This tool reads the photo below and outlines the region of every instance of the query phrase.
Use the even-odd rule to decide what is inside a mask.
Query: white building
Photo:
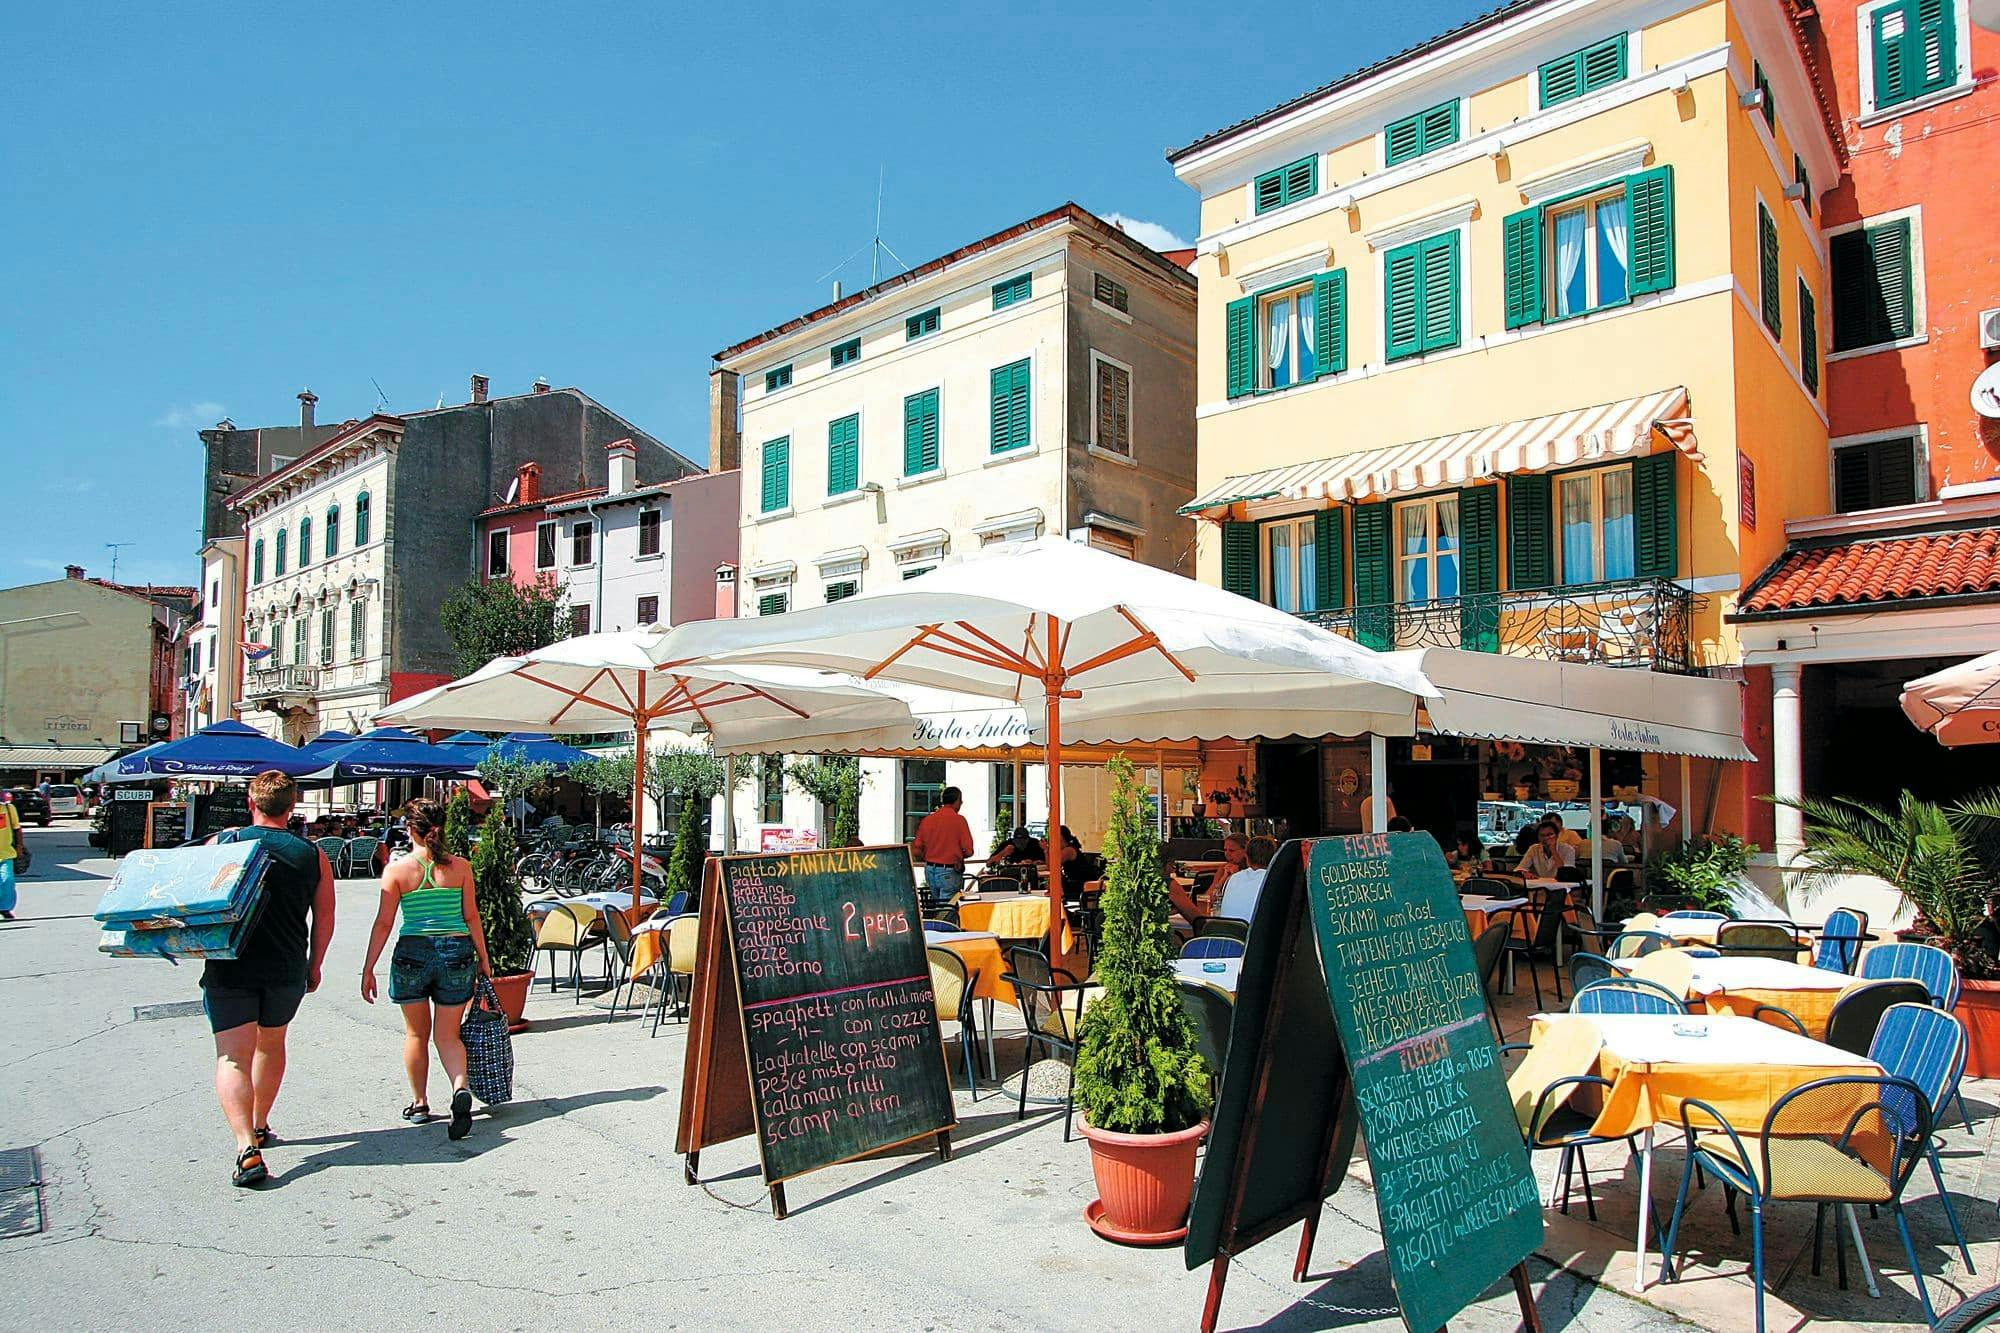
[[[243,676],[244,600],[244,539],[238,535],[213,538],[201,548],[202,571],[198,589],[198,622],[188,630],[184,727],[189,734],[214,722],[235,717]]]

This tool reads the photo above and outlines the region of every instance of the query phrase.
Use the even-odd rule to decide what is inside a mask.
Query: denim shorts
[[[407,935],[399,938],[392,955],[389,994],[392,1003],[407,1004],[428,1001],[445,1006],[461,1005],[470,1001],[477,973],[477,959],[470,935],[421,936]]]

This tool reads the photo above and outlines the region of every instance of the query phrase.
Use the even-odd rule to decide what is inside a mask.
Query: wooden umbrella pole
[[[1051,910],[1049,926],[1049,955],[1052,966],[1062,966],[1066,956],[1061,941],[1065,923],[1062,866],[1060,702],[1064,685],[1058,622],[1052,617],[1046,617],[1047,653],[1044,661],[1045,711],[1046,729],[1044,755],[1048,787],[1046,845]]]
[[[643,878],[643,837],[646,790],[646,677],[642,674],[637,682],[638,695],[633,714],[635,744],[634,787],[632,818],[632,910],[636,914],[640,906]]]

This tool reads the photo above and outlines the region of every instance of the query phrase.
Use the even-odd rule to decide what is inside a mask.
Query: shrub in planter
[[[1695,908],[1735,914],[1735,892],[1743,882],[1748,860],[1757,848],[1732,834],[1714,838],[1685,841],[1656,857],[1648,867],[1648,875],[1654,887],[1684,898]]]
[[[1086,1012],[1079,1033],[1074,1092],[1083,1112],[1100,1199],[1085,1211],[1095,1229],[1112,1239],[1163,1243],[1184,1235],[1196,1148],[1207,1127],[1206,1116],[1212,1101],[1212,1074],[1197,1049],[1195,1033],[1181,1002],[1171,963],[1175,955],[1168,896],[1156,834],[1146,814],[1145,793],[1130,762],[1120,757],[1109,764],[1112,786],[1111,821],[1105,839],[1102,948],[1095,969],[1104,992]]]
[[[475,882],[475,897],[481,918],[496,992],[514,1030],[525,1026],[522,1015],[529,984],[533,976],[534,936],[523,904],[520,880],[515,868],[516,850],[513,830],[500,804],[496,802],[481,828],[481,840],[471,859]]]
[[[445,850],[450,856],[470,858],[473,850],[472,828],[475,822],[468,791],[462,786],[453,792],[446,805],[446,820],[443,836]]]

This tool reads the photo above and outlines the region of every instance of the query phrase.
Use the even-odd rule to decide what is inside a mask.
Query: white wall
[[[638,599],[647,596],[658,597],[658,623],[667,624],[670,616],[672,516],[670,497],[663,495],[609,505],[588,516],[582,510],[558,512],[558,566],[571,606],[590,606],[592,631],[639,628]],[[591,564],[577,567],[571,560],[573,548],[570,536],[574,522],[592,516],[597,524]],[[660,547],[656,554],[642,557],[638,553],[640,512],[650,508],[661,512]]]

